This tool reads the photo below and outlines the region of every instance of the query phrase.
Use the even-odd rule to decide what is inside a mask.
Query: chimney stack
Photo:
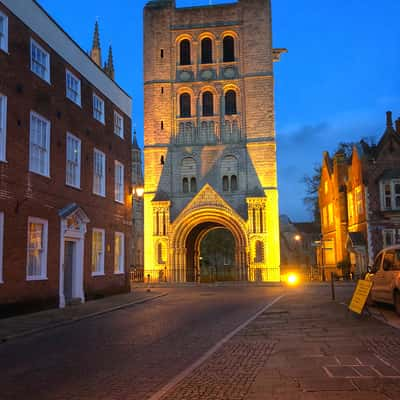
[[[391,111],[387,111],[386,114],[386,122],[387,128],[392,128],[393,130],[392,114],[392,112]]]

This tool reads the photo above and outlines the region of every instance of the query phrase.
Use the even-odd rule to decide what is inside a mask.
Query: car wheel
[[[400,317],[400,292],[398,291],[396,291],[394,295],[394,304],[396,312]]]

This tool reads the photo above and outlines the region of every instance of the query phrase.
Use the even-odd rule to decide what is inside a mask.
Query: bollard
[[[334,278],[334,274],[335,273],[331,272],[331,287],[332,297],[332,301],[335,301],[335,293]]]
[[[150,292],[151,291],[150,286],[150,274],[148,274],[147,277],[148,281],[147,292]]]

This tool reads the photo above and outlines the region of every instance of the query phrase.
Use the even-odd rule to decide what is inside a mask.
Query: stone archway
[[[247,257],[248,241],[245,223],[240,216],[227,209],[220,207],[202,207],[193,210],[180,216],[175,222],[172,227],[170,247],[169,268],[169,275],[171,280],[176,282],[197,281],[199,268],[198,262],[199,258],[199,246],[202,239],[210,230],[217,228],[224,228],[231,232],[235,241],[235,263],[238,271],[237,275],[239,280],[247,280]]]

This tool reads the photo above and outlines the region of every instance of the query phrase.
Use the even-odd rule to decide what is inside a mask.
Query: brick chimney
[[[395,122],[395,126],[397,134],[399,134],[400,136],[400,118],[398,118]]]

